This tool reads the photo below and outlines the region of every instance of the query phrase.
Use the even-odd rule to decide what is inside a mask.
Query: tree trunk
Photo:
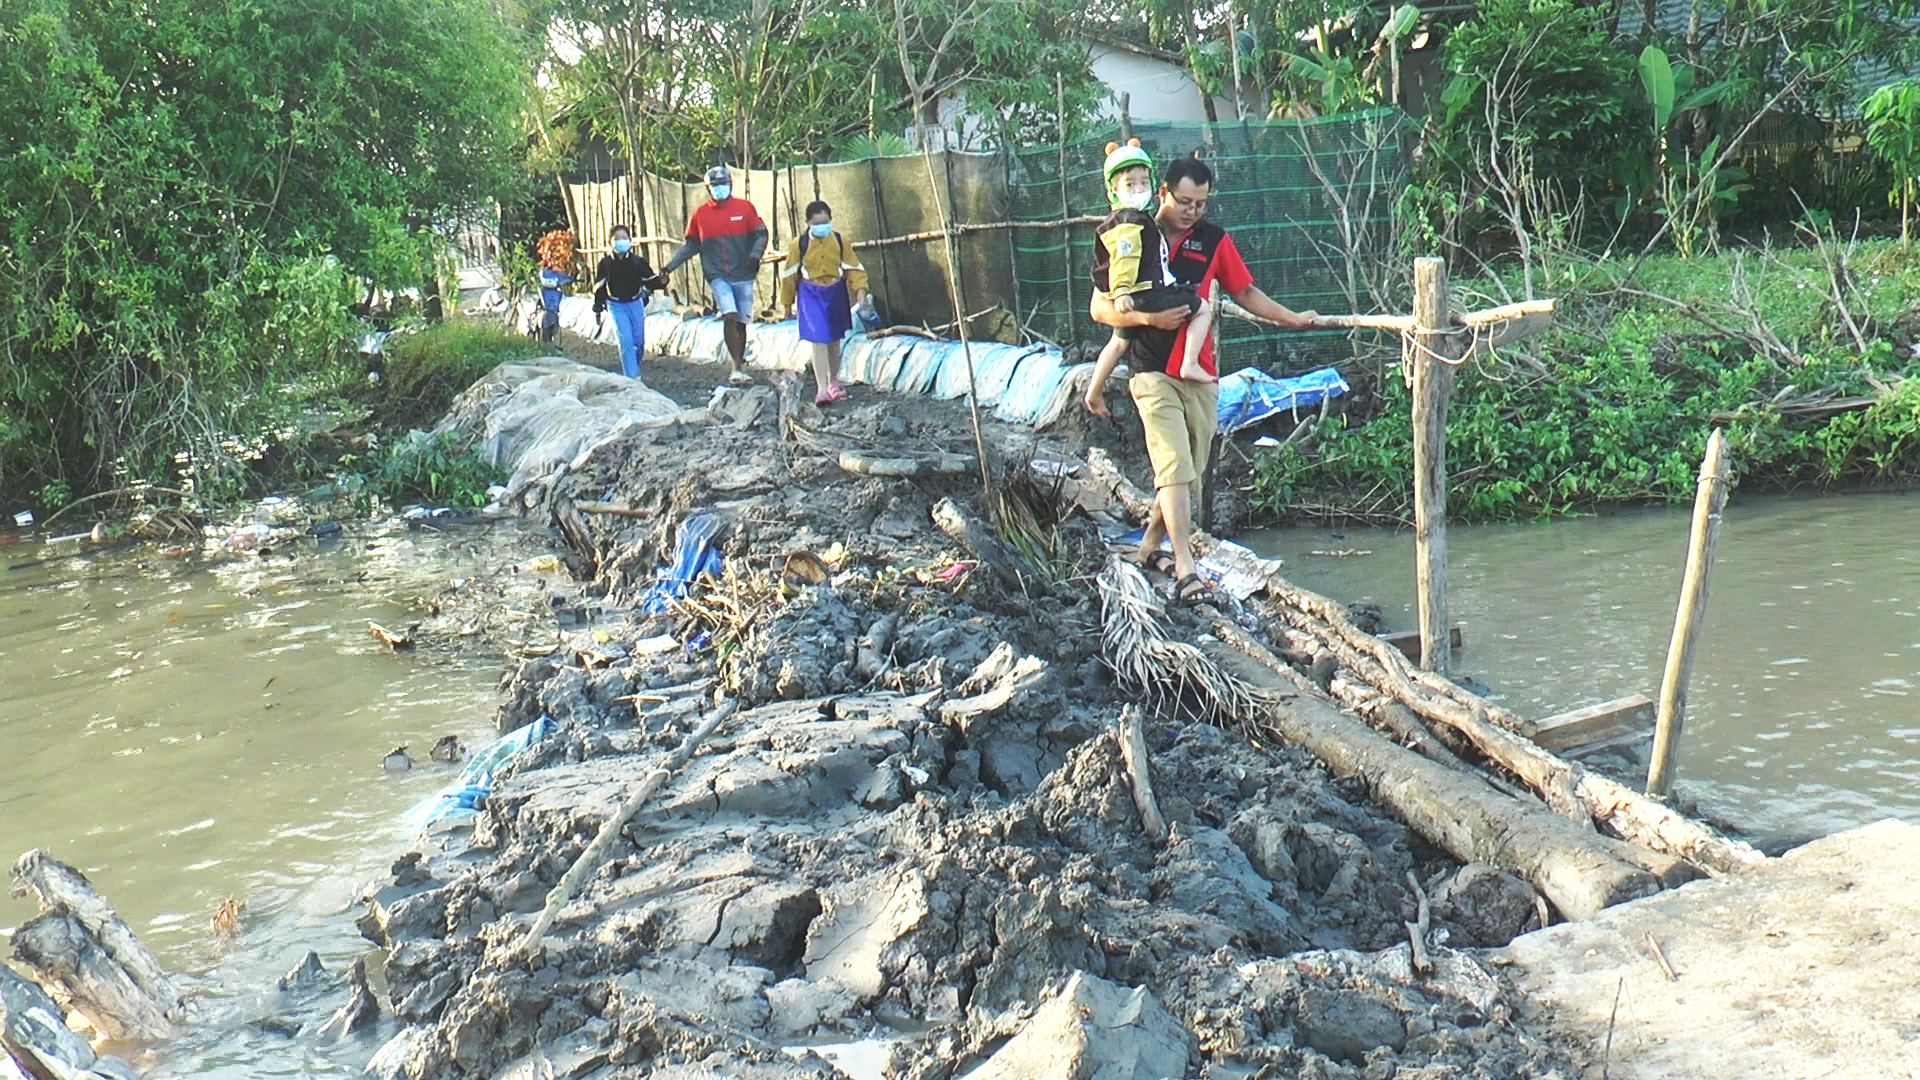
[[[1362,778],[1372,796],[1421,835],[1463,861],[1482,861],[1527,879],[1570,919],[1586,919],[1609,906],[1656,893],[1661,886],[1652,874],[1615,856],[1603,839],[1554,814],[1500,794],[1470,774],[1437,763],[1405,749],[1327,703],[1299,692],[1271,673],[1237,659],[1242,654],[1218,642],[1206,647],[1208,654],[1254,684],[1273,691],[1278,699],[1260,720],[1276,734],[1316,755],[1338,774]]]
[[[22,926],[13,936],[13,957],[33,969],[36,979],[70,1002],[105,1038],[158,1041],[169,1036],[183,1004],[180,992],[127,925],[78,871],[52,858],[44,849],[37,849],[22,856],[13,869],[14,890],[34,893],[42,913]]]

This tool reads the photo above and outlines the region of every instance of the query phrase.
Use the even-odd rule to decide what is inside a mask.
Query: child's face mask
[[[1147,211],[1154,203],[1154,193],[1152,182],[1145,169],[1137,169],[1117,177],[1115,181],[1115,199],[1118,205],[1139,211]]]
[[[822,222],[820,223],[811,223],[809,229],[812,236],[816,239],[825,239],[832,235],[833,229],[831,222]]]
[[[614,238],[612,243],[612,247],[615,253],[622,255],[628,254],[632,247],[632,241],[624,237]]]

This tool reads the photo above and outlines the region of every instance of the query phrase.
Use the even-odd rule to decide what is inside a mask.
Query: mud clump
[[[1170,838],[1158,845],[1143,832],[1114,732],[1125,699],[1101,665],[1098,599],[1071,579],[1026,592],[987,572],[929,520],[932,503],[968,491],[967,476],[881,480],[842,472],[822,447],[917,445],[964,451],[964,408],[957,403],[858,404],[828,417],[770,395],[691,421],[635,428],[519,494],[524,510],[566,536],[600,617],[516,664],[499,717],[504,730],[547,715],[554,732],[501,766],[471,826],[429,833],[369,902],[362,932],[389,950],[385,1006],[408,1025],[374,1060],[375,1074],[421,1080],[479,1077],[837,1077],[835,1045],[871,1038],[887,1045],[888,1077],[942,1080],[978,1065],[986,1077],[1081,1075],[1271,1077],[1575,1076],[1569,1061],[1512,1024],[1499,983],[1470,955],[1436,944],[1434,974],[1414,975],[1403,923],[1416,913],[1406,874],[1437,882],[1456,868],[1307,755],[1206,724],[1150,719],[1145,739]],[[635,787],[726,697],[740,706],[623,833],[531,954],[518,947],[546,895]],[[723,517],[725,575],[657,614],[635,606],[670,555],[675,526],[695,511]],[[1103,557],[1093,521],[1076,517],[1057,540],[1088,571]],[[1457,935],[1495,930],[1473,922],[1485,883],[1447,893]],[[993,428],[1000,455],[1067,456],[1073,448]],[[793,552],[815,554],[830,570],[824,583],[783,582],[780,571]]]

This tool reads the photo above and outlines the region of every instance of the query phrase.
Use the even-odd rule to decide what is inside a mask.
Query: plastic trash
[[[1033,459],[1030,463],[1030,468],[1036,475],[1053,478],[1073,476],[1080,472],[1082,466],[1077,463],[1046,459]]]
[[[1261,557],[1248,548],[1229,541],[1220,541],[1214,549],[1195,563],[1199,576],[1241,601],[1266,588],[1269,577],[1284,565],[1279,559]]]
[[[1245,368],[1220,379],[1217,413],[1219,431],[1224,434],[1239,430],[1280,413],[1304,407],[1316,407],[1324,400],[1346,393],[1350,388],[1337,369],[1328,367],[1287,379],[1276,378],[1254,368]]]
[[[265,523],[255,523],[238,529],[227,537],[225,541],[226,546],[237,551],[255,551],[262,547],[271,536],[271,526]]]
[[[29,527],[34,524],[35,518],[31,510],[17,512],[14,516],[14,520],[17,526],[22,528]]]
[[[548,737],[556,726],[550,717],[543,715],[531,723],[502,736],[470,759],[457,781],[409,809],[403,818],[410,828],[420,832],[438,824],[462,821],[477,815],[490,795],[493,774],[514,755]]]
[[[490,784],[492,774],[505,762],[519,752],[543,740],[553,733],[557,726],[551,718],[543,714],[534,721],[500,737],[484,749],[474,754],[461,773],[461,782]]]
[[[871,294],[864,296],[860,304],[855,306],[853,310],[854,319],[858,326],[870,333],[882,328],[882,321],[875,307]]]
[[[478,815],[490,793],[490,786],[477,784],[459,784],[443,790],[417,804],[406,813],[405,820],[410,829],[424,830],[440,823],[463,820]]]
[[[634,641],[631,646],[632,655],[643,656],[654,655],[670,651],[679,647],[679,642],[671,634],[662,634]]]
[[[669,609],[673,600],[685,596],[691,584],[702,575],[718,575],[724,566],[721,555],[712,545],[720,530],[721,521],[710,514],[695,514],[684,520],[677,531],[672,562],[658,572],[656,579],[641,599],[641,610],[647,614],[658,614]]]

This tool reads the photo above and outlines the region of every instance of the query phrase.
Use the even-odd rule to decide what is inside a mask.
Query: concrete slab
[[[1594,918],[1527,935],[1493,954],[1543,1012],[1531,1020],[1589,1047],[1587,1076],[1624,1080],[1699,1078],[1920,1078],[1920,984],[1912,970],[1920,946],[1920,826],[1890,820],[1823,838],[1739,877],[1701,881],[1604,911]],[[1650,933],[1676,976],[1669,980],[1647,939]]]

